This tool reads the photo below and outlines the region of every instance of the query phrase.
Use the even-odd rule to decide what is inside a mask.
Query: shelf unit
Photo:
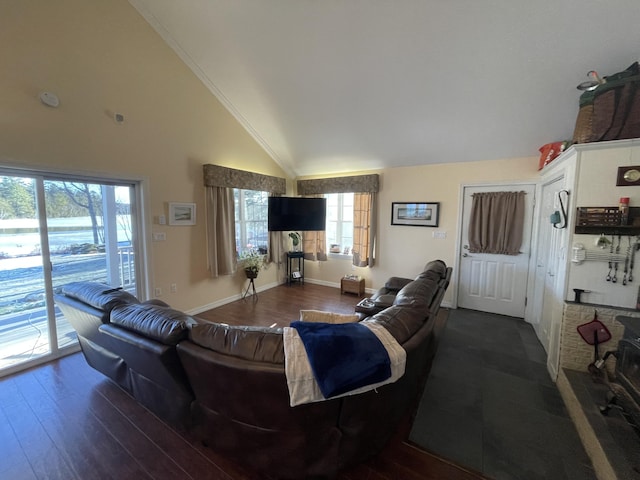
[[[618,207],[578,207],[576,213],[576,221],[574,233],[579,234],[589,234],[600,235],[598,234],[612,235],[635,236],[640,235],[640,207],[630,207],[629,212],[628,225],[620,225],[620,217]]]
[[[286,253],[287,257],[287,285],[290,285],[294,282],[298,282],[304,285],[304,252],[300,251],[290,251]],[[297,270],[294,270],[295,263],[297,260]]]

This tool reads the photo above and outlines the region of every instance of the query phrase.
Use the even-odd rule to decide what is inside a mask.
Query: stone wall
[[[585,342],[577,331],[577,327],[593,320],[596,310],[598,318],[610,331],[612,338],[599,346],[600,359],[604,356],[606,351],[617,349],[617,345],[623,334],[624,328],[614,317],[619,316],[640,317],[640,311],[590,304],[579,304],[572,302],[565,302],[560,342],[560,368],[567,368],[580,371],[586,371],[589,364],[594,361],[594,346]],[[615,357],[610,356],[606,363],[606,367],[609,373],[613,373],[615,369]]]

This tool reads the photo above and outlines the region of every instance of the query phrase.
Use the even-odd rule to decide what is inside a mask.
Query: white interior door
[[[462,229],[459,265],[460,270],[458,290],[458,307],[523,318],[525,309],[533,214],[535,195],[535,184],[525,185],[500,185],[464,187]],[[506,255],[475,253],[468,253],[468,231],[472,202],[472,195],[477,192],[525,191],[525,216],[523,240],[519,255]]]
[[[566,229],[554,228],[549,219],[551,214],[561,209],[558,198],[558,193],[565,187],[565,176],[561,175],[543,184],[541,188],[540,211],[536,249],[536,263],[534,297],[533,322],[536,332],[543,346],[548,353],[556,350],[555,345],[559,340],[558,328],[554,328],[554,316],[558,308],[558,300],[562,300],[562,296],[557,294],[558,289],[562,287],[558,283],[558,273],[561,266],[562,245],[565,243]]]

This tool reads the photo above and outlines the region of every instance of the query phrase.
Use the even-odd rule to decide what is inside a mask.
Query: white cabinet
[[[640,206],[640,186],[616,187],[617,167],[635,165],[640,165],[640,139],[597,143],[574,145],[541,171],[536,214],[535,237],[536,241],[532,256],[530,281],[525,319],[532,324],[548,355],[547,364],[551,377],[556,378],[559,366],[560,335],[565,301],[573,301],[575,297],[573,289],[582,289],[590,291],[582,296],[582,301],[602,305],[634,308],[640,280],[627,286],[615,285],[605,281],[607,263],[587,262],[579,265],[571,262],[571,251],[574,243],[582,243],[591,248],[595,248],[595,240],[599,235],[578,235],[574,233],[576,208],[583,206],[617,206],[620,197],[630,197],[631,206]],[[567,213],[567,228],[555,228],[550,217],[556,211],[561,212],[560,198]]]

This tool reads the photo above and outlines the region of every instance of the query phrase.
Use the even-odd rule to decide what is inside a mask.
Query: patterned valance
[[[351,192],[360,193],[374,193],[379,191],[379,174],[371,174],[366,175],[326,178],[319,179],[301,180],[297,180],[297,194],[302,196],[331,193],[347,193]]]
[[[203,165],[204,173],[204,185],[214,187],[236,188],[250,190],[263,191],[278,195],[284,195],[286,192],[286,181],[284,178],[271,176],[210,164]]]

